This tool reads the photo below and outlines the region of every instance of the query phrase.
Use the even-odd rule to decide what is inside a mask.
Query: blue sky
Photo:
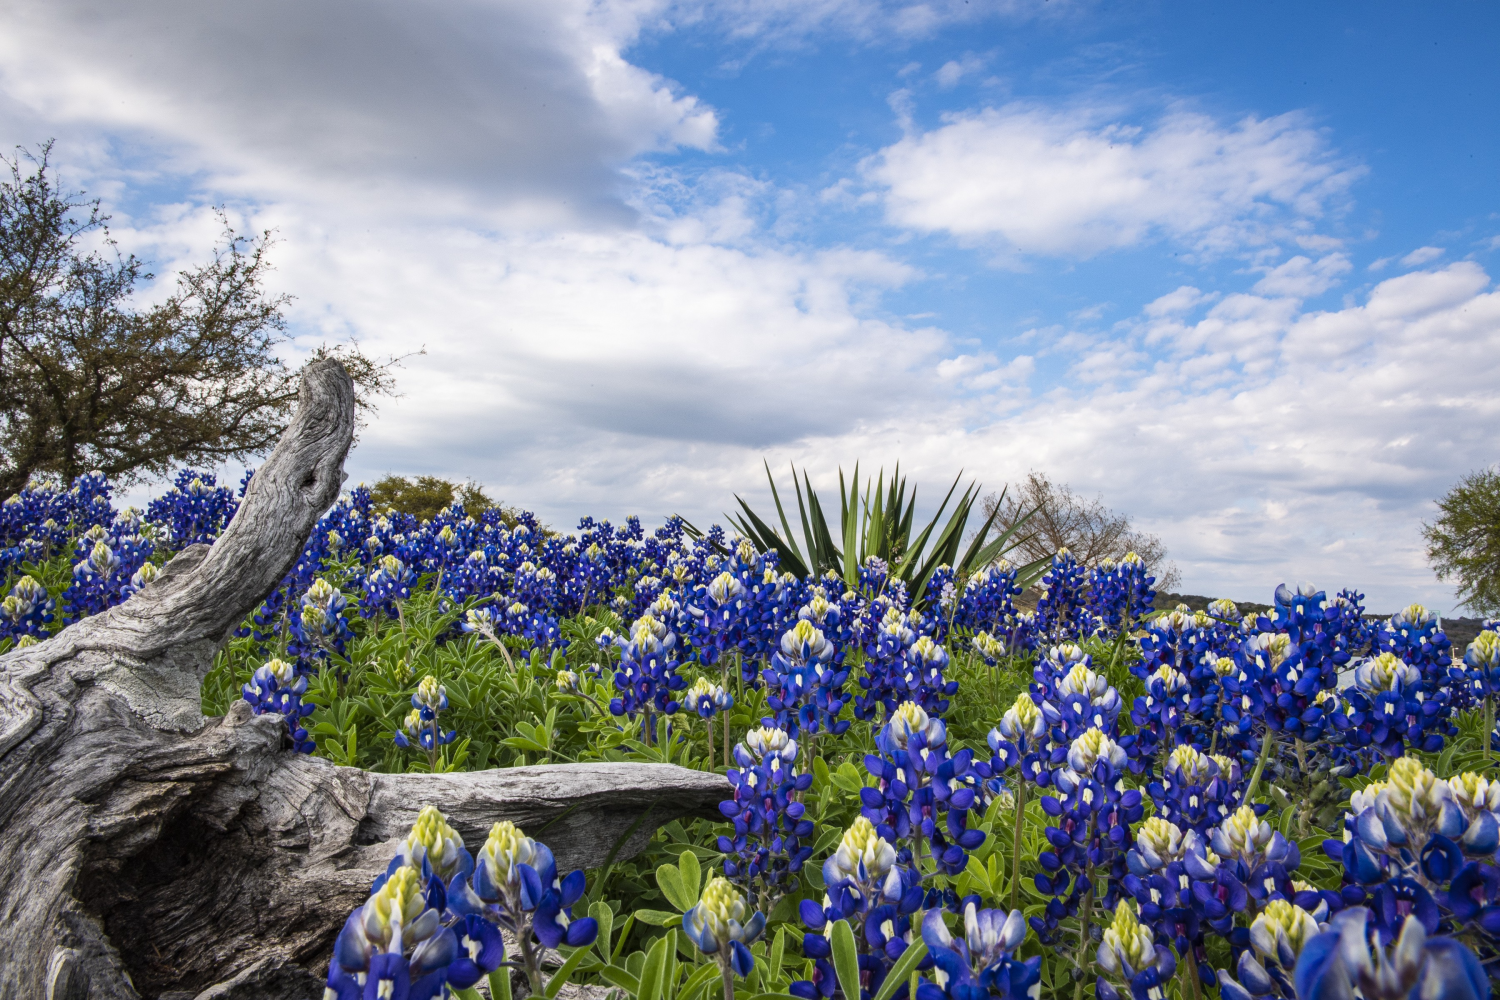
[[[934,492],[961,468],[993,488],[1035,469],[1119,508],[1164,539],[1189,591],[1259,600],[1283,579],[1362,587],[1377,610],[1420,600],[1447,611],[1452,594],[1426,567],[1418,531],[1436,496],[1463,473],[1492,464],[1500,414],[1489,376],[1500,340],[1500,197],[1498,12],[1488,4],[1261,4],[791,0],[335,0],[234,5],[155,0],[125,9],[93,0],[0,4],[0,142],[30,146],[52,136],[64,178],[104,198],[121,245],[153,260],[164,282],[213,244],[215,204],[245,227],[276,229],[277,289],[294,295],[288,357],[353,335],[375,353],[428,349],[402,370],[403,395],[367,426],[349,464],[354,481],[391,471],[472,477],[562,526],[581,515],[716,518],[738,493],[764,501],[760,462],[805,464],[825,484],[854,462],[902,466]]]

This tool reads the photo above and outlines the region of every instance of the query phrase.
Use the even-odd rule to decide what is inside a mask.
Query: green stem
[[[520,944],[524,967],[530,986],[530,992],[533,997],[541,998],[544,994],[544,983],[531,932],[529,921],[526,926],[517,930],[524,930],[524,934],[520,933],[516,935]]]
[[[1025,782],[1023,778],[1016,783],[1015,794],[1015,810],[1013,844],[1012,875],[1010,894],[1010,909],[1015,910],[1018,906],[1018,900],[1024,818],[1025,792]]]
[[[1089,963],[1087,956],[1090,943],[1089,933],[1094,890],[1091,866],[1085,869],[1085,877],[1089,878],[1090,886],[1084,897],[1080,910],[1080,937],[1078,954],[1076,960],[1078,969],[1086,973]],[[1081,1000],[1086,974],[1079,977],[1075,982],[1074,1000]]]
[[[1197,968],[1197,960],[1193,949],[1190,947],[1179,963],[1185,966],[1184,972],[1188,985],[1188,992],[1193,1000],[1201,1000],[1202,990]]]
[[[1270,756],[1275,743],[1275,732],[1267,727],[1262,739],[1262,745],[1255,769],[1242,799],[1242,805],[1251,805],[1261,779],[1266,763]]]
[[[727,959],[721,957],[720,962],[722,983],[724,1000],[734,1000],[734,974],[730,965]]]
[[[1495,725],[1495,710],[1492,698],[1487,695],[1484,704],[1484,730],[1482,738],[1482,757],[1487,767],[1490,763],[1492,751],[1491,747],[1493,730]]]

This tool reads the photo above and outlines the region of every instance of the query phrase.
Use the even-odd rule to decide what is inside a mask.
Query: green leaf
[[[598,933],[594,945],[607,965],[611,960],[611,954],[613,923],[613,911],[607,902],[600,900],[591,904],[588,911],[590,916],[594,918],[598,926]]]
[[[778,930],[770,951],[768,962],[768,980],[773,981],[780,980],[785,951],[786,937],[786,925],[783,924]]]
[[[928,949],[925,943],[918,938],[902,954],[883,983],[873,1000],[889,1000],[896,990],[916,968],[923,958],[927,956]]]
[[[490,992],[492,1000],[511,1000],[512,996],[511,981],[510,975],[511,971],[508,966],[503,966],[488,974],[488,979],[490,986]]]
[[[600,976],[612,984],[625,990],[632,995],[638,995],[640,988],[640,980],[623,967],[616,965],[607,965],[598,971]]]
[[[636,920],[652,926],[669,927],[679,927],[683,914],[649,909],[635,910],[633,915]]]
[[[857,950],[853,932],[847,920],[840,920],[832,925],[830,937],[833,962],[839,984],[845,997],[858,997],[860,993],[860,983]]]
[[[548,981],[544,989],[545,996],[550,1000],[554,999],[563,985],[567,983],[578,966],[590,954],[590,948],[583,947],[575,950],[566,960],[563,965]]]
[[[718,981],[720,973],[719,967],[716,962],[708,962],[695,968],[684,983],[678,993],[679,1000],[698,1000],[699,995],[707,988],[711,988]]]
[[[683,909],[685,910],[695,904],[699,898],[701,885],[701,867],[694,851],[689,850],[682,853],[679,860],[679,867],[681,874],[681,887],[689,902]]]
[[[637,1000],[662,1000],[662,991],[668,954],[672,946],[671,935],[659,938],[647,954],[642,970]]]
[[[677,865],[665,864],[657,869],[656,876],[658,885],[668,901],[680,911],[685,911],[696,902],[696,894],[689,896],[683,881],[682,871]]]

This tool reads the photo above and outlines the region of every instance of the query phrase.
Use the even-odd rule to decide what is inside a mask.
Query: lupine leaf
[[[929,952],[925,943],[919,937],[903,953],[893,966],[873,1000],[888,1000]]]
[[[640,986],[636,1000],[662,1000],[662,992],[668,953],[673,944],[671,935],[659,938],[647,954],[640,978]]]
[[[840,919],[831,926],[830,940],[833,963],[840,987],[845,997],[860,997],[860,984],[857,951],[853,932],[847,920]]]
[[[548,1000],[553,1000],[563,985],[567,983],[576,969],[589,956],[590,948],[582,947],[575,950],[558,970],[547,982],[544,992]]]

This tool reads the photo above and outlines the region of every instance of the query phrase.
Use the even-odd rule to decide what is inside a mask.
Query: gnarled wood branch
[[[377,775],[282,750],[285,727],[278,715],[255,716],[240,702],[221,721],[202,718],[200,685],[227,636],[289,571],[319,517],[337,498],[353,429],[354,391],[343,368],[331,360],[308,368],[294,421],[251,483],[234,520],[213,546],[195,546],[174,557],[157,581],[117,607],[73,625],[41,644],[0,656],[0,904],[8,955],[0,967],[0,996],[63,999],[318,997],[331,943],[349,912],[362,901],[422,805],[437,804],[475,850],[494,821],[509,818],[550,843],[563,866],[597,866],[624,836],[621,858],[639,850],[656,826],[685,815],[710,814],[728,789],[722,777],[667,765],[576,764],[439,775]]]

